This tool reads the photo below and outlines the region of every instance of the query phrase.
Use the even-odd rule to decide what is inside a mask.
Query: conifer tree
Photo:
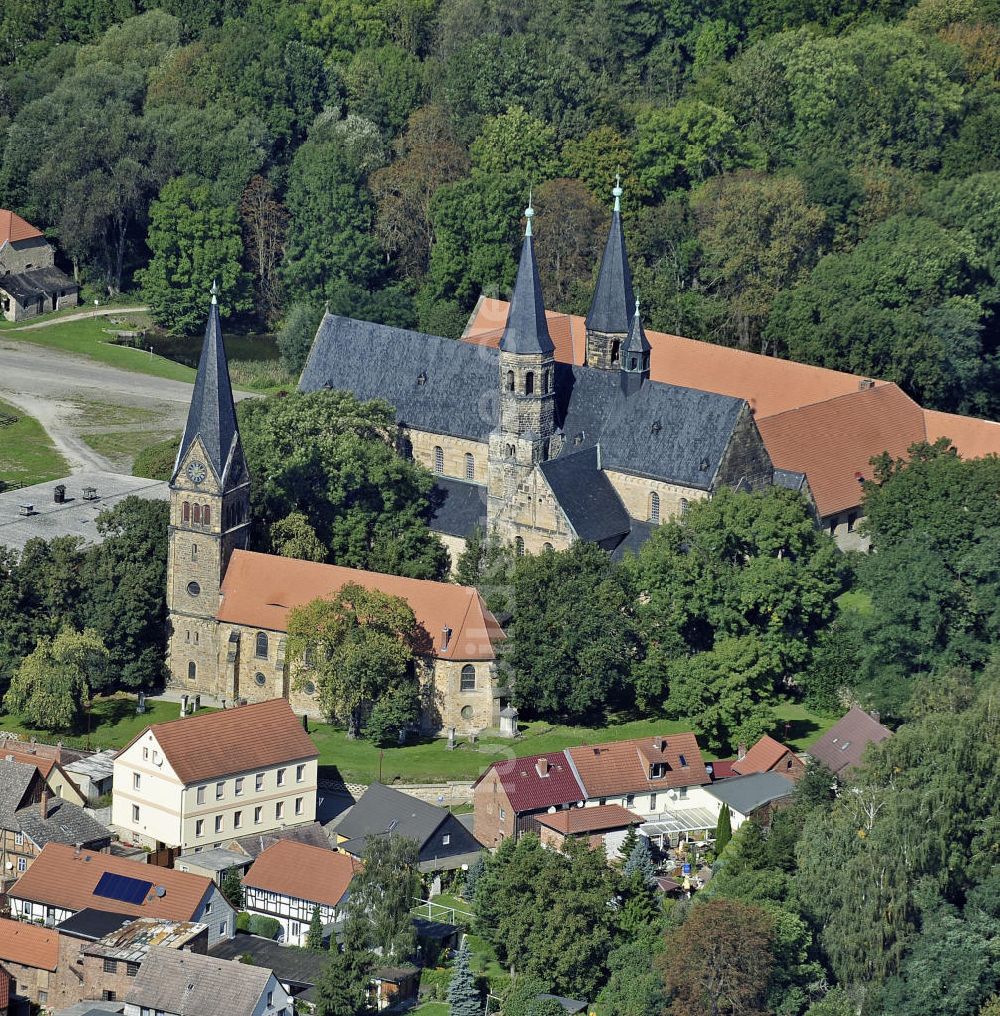
[[[314,907],[306,939],[306,947],[312,950],[319,951],[323,949],[323,926],[320,914],[319,905]]]
[[[464,939],[462,945],[456,954],[447,996],[451,1016],[480,1016],[481,1008],[479,995],[471,969],[468,943]]]
[[[627,879],[636,873],[640,873],[647,883],[652,883],[655,878],[656,871],[650,851],[648,838],[640,835],[623,869],[623,873]]]
[[[719,815],[715,833],[715,847],[716,855],[719,855],[732,838],[731,815],[728,805],[724,805]]]
[[[475,900],[476,887],[481,876],[485,868],[485,861],[483,855],[479,854],[476,858],[469,866],[465,874],[463,890],[464,899],[471,901]]]
[[[638,834],[635,826],[630,826],[617,852],[622,861],[627,861],[630,857],[638,841]]]

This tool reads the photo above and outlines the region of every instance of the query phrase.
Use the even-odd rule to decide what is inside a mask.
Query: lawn
[[[850,589],[841,594],[837,599],[838,606],[844,612],[854,612],[865,615],[870,614],[872,610],[872,601],[869,593],[859,589]]]
[[[0,401],[0,416],[16,417],[17,422],[0,427],[0,480],[5,484],[20,484],[29,485],[64,476],[69,472],[66,462],[55,448],[47,434],[37,420],[23,413],[20,409]]]

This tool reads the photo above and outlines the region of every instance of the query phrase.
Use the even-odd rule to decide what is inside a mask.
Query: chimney
[[[666,738],[660,737],[654,737],[653,742],[653,747],[655,751],[662,753],[666,750],[667,744]]]
[[[442,629],[442,634],[441,651],[444,652],[448,650],[452,633],[452,628],[446,625]]]
[[[540,778],[544,778],[548,776],[549,772],[549,763],[547,758],[543,757],[536,760],[536,770]]]
[[[47,785],[43,787],[39,804],[39,810],[40,816],[44,821],[48,816],[49,797],[50,797],[48,786]]]
[[[872,389],[875,387],[875,380],[868,378],[860,378],[858,387],[860,391]]]
[[[742,742],[737,745],[737,760],[741,760],[746,757],[747,751],[747,747],[746,743]]]

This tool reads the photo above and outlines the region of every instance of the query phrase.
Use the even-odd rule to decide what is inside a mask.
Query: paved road
[[[24,331],[38,329],[84,319],[112,315],[145,312],[150,308],[146,305],[138,306],[110,306],[88,310],[57,317],[31,324],[21,324],[7,331]]]
[[[38,419],[73,470],[85,469],[115,470],[115,465],[89,447],[80,437],[80,431],[88,422],[76,403],[86,401],[148,409],[158,414],[157,430],[172,432],[182,430],[193,388],[189,383],[152,377],[124,370],[61,351],[14,341],[17,332],[0,332],[0,397]],[[237,393],[236,398],[246,397],[246,393]]]

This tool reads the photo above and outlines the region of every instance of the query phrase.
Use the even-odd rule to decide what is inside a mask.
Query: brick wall
[[[490,771],[480,782],[473,791],[474,819],[474,835],[484,845],[492,848],[515,833],[515,815],[505,791],[499,780]]]

